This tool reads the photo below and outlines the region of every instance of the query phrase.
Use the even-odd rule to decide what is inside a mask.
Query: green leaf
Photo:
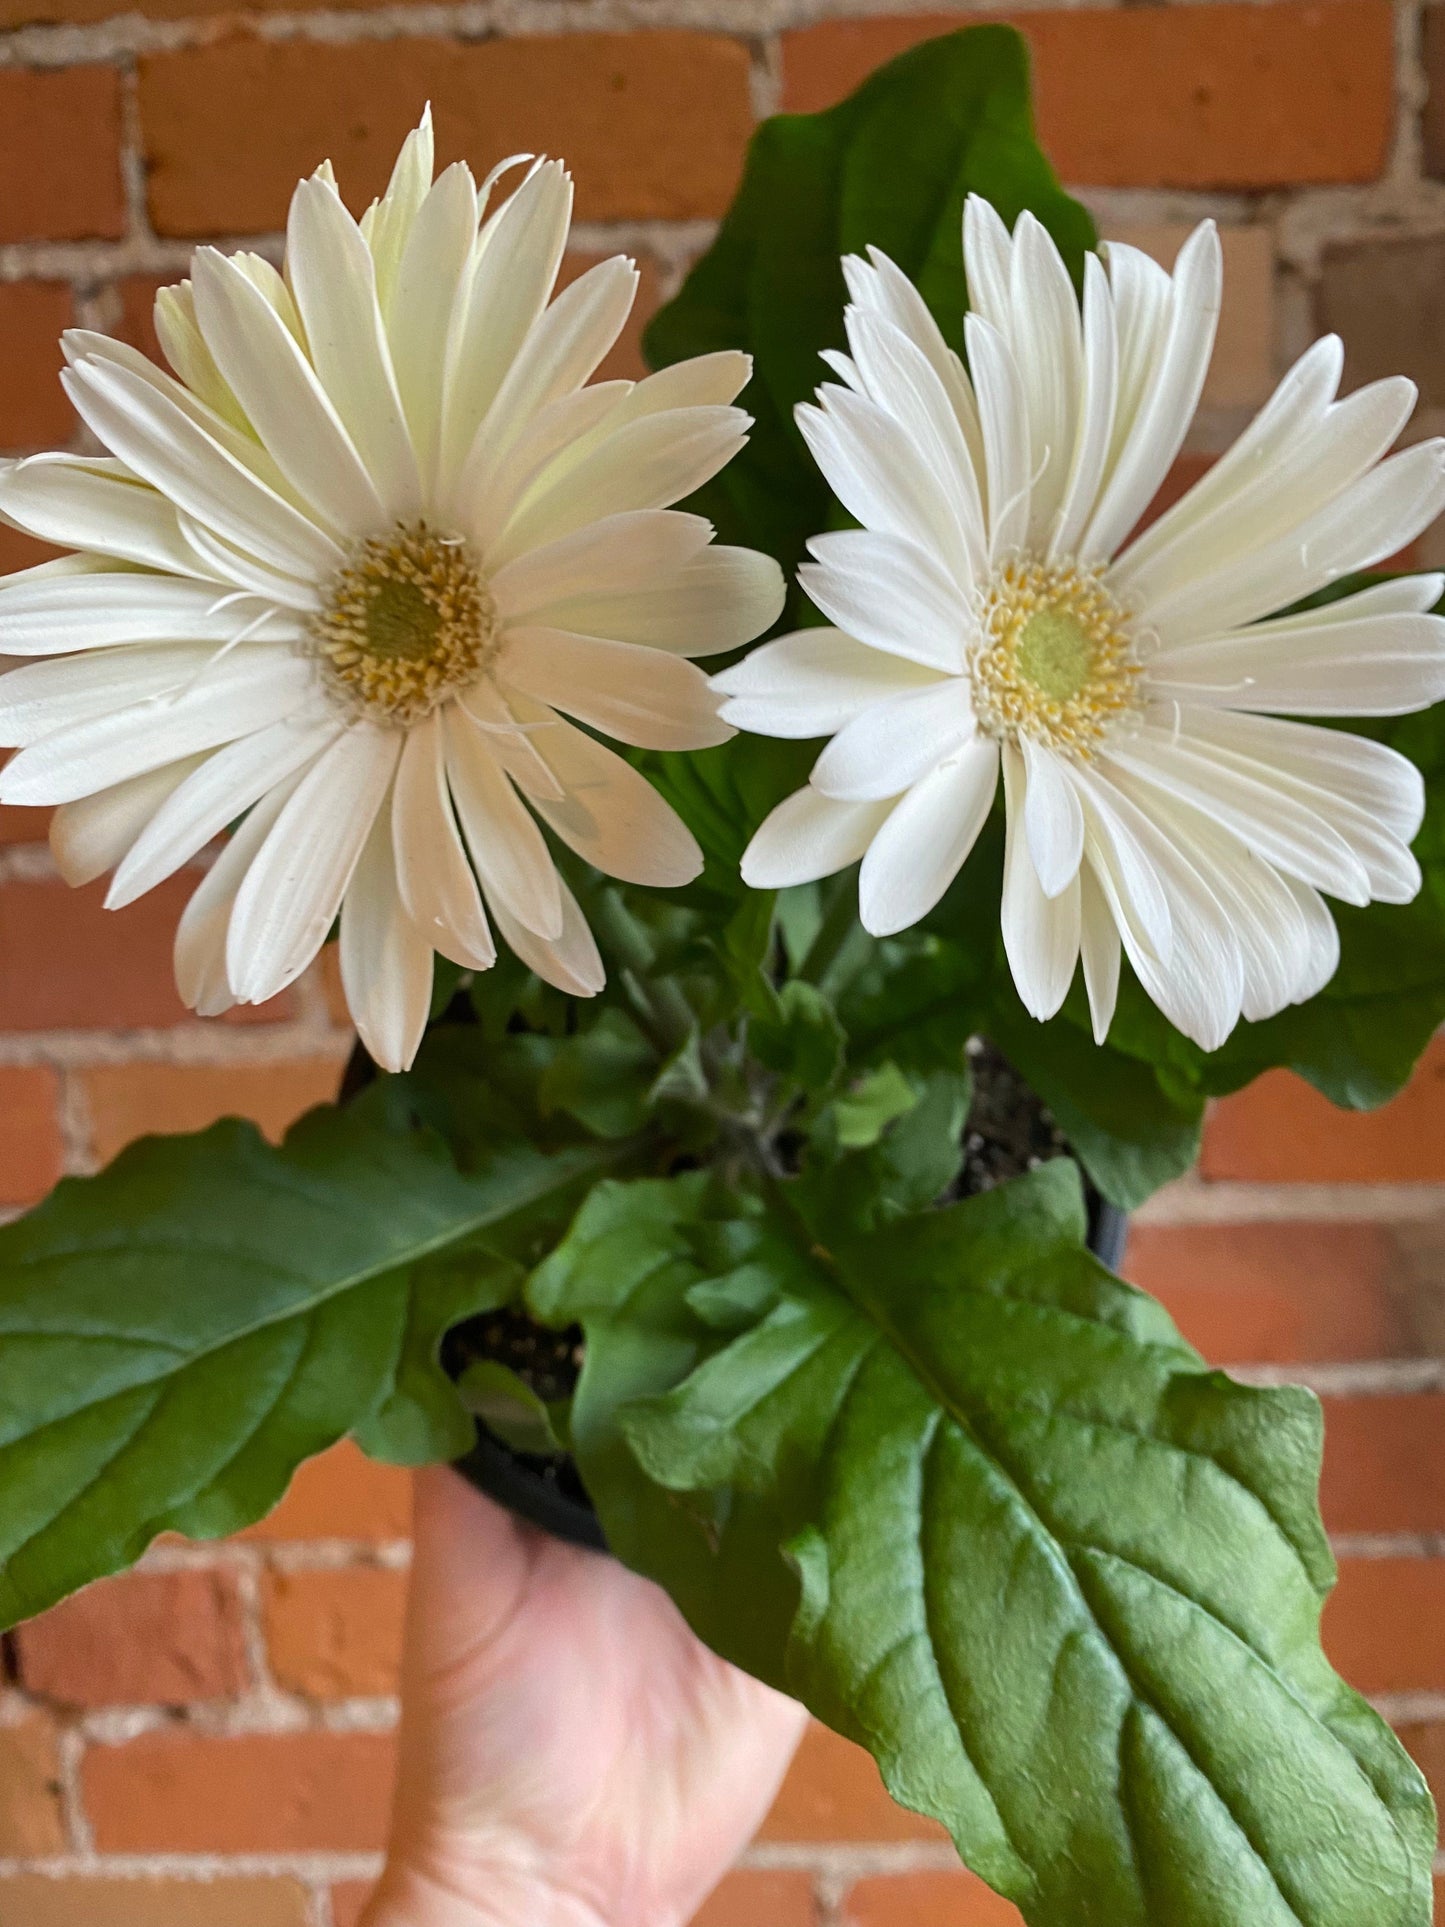
[[[430,1131],[396,1128],[384,1086],[349,1111],[314,1111],[275,1150],[250,1125],[229,1120],[193,1137],[141,1140],[93,1180],[66,1180],[37,1211],[0,1232],[0,1623],[35,1614],[81,1584],[128,1564],[164,1529],[206,1539],[233,1533],[275,1505],[299,1461],[360,1426],[372,1448],[406,1460],[454,1450],[465,1414],[434,1361],[444,1324],[492,1288],[484,1259],[470,1272],[426,1265],[438,1253],[547,1201],[561,1217],[584,1181],[618,1155],[601,1147],[547,1154],[503,1140],[467,1175]]]
[[[645,1122],[649,1095],[657,1075],[656,1055],[635,1024],[620,1011],[604,1010],[596,1022],[567,1039],[557,1050],[539,1082],[538,1091],[543,1114],[560,1111],[575,1118],[603,1138],[623,1138],[639,1130]]]
[[[785,1592],[762,1547],[787,1543],[802,1587],[788,1642],[767,1668],[833,1726],[871,1746],[896,1797],[946,1823],[968,1862],[1042,1927],[1426,1927],[1434,1822],[1424,1783],[1386,1727],[1327,1667],[1317,1632],[1333,1569],[1316,1508],[1321,1419],[1309,1393],[1245,1388],[1203,1368],[1154,1302],[1112,1277],[1083,1249],[1083,1201],[1073,1167],[1061,1161],[980,1198],[853,1236],[813,1217],[789,1229],[799,1192],[781,1186],[767,1212],[711,1223],[719,1205],[699,1182],[608,1187],[605,1213],[588,1206],[550,1267],[552,1306],[588,1317],[586,1279],[603,1276],[613,1310],[652,1290],[666,1298],[680,1349],[605,1401],[615,1466],[594,1490],[610,1534],[616,1509],[640,1520],[642,1480],[627,1485],[616,1458],[619,1431],[649,1479],[675,1497],[674,1519],[713,1521],[711,1585],[700,1586],[693,1544],[679,1585],[666,1509],[651,1505],[648,1532],[621,1534],[623,1555],[665,1582],[723,1652],[761,1658],[752,1601],[768,1600],[763,1630],[776,1640]],[[773,1272],[778,1301],[749,1331],[710,1351],[681,1322],[687,1291],[716,1246]],[[742,1506],[767,1523],[746,1542],[726,1530]]]
[[[649,327],[644,342],[654,367],[725,347],[751,352],[756,372],[744,399],[757,420],[748,446],[695,501],[725,536],[771,552],[791,576],[808,537],[829,526],[830,493],[802,443],[792,413],[826,375],[819,352],[844,345],[842,255],[878,245],[917,282],[953,346],[961,347],[965,294],[959,239],[964,198],[975,191],[989,199],[1010,223],[1028,206],[1054,235],[1076,275],[1095,234],[1087,212],[1063,193],[1033,137],[1026,44],[1011,28],[984,25],[945,36],[910,50],[878,71],[849,99],[821,114],[775,116],[754,135],[741,189],[712,246]]]
[[[712,1177],[697,1171],[672,1180],[607,1181],[594,1186],[565,1239],[531,1276],[527,1302],[536,1317],[559,1328],[581,1322],[587,1342],[571,1414],[573,1452],[614,1552],[631,1566],[663,1583],[703,1639],[754,1675],[781,1687],[787,1636],[799,1599],[796,1575],[782,1558],[774,1511],[737,1491],[681,1496],[643,1475],[621,1429],[620,1414],[632,1400],[673,1387],[722,1344],[749,1295],[763,1309],[776,1287],[763,1287],[751,1262],[756,1234],[746,1222],[711,1227],[706,1220]],[[738,1578],[738,1586],[719,1584],[720,1570]]]
[[[811,1092],[825,1091],[835,1080],[843,1065],[847,1039],[828,999],[812,985],[796,979],[785,984],[780,991],[775,1012],[753,1018],[748,1035],[754,1054],[764,1066]]]
[[[891,1124],[911,1110],[917,1101],[917,1091],[897,1065],[890,1061],[865,1074],[835,1100],[831,1108],[837,1144],[842,1150],[863,1149],[875,1144]]]
[[[468,1364],[457,1381],[457,1391],[466,1409],[515,1451],[542,1456],[555,1455],[565,1450],[565,1402],[550,1406],[513,1370],[497,1360],[477,1359]]]

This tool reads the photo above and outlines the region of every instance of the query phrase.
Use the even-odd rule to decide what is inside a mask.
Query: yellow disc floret
[[[1014,560],[1001,567],[986,596],[982,613],[982,636],[971,661],[975,709],[982,729],[1004,741],[1026,736],[1048,747],[1089,759],[1110,725],[1138,708],[1139,665],[1125,615],[1095,573],[1073,565]]]
[[[475,556],[464,540],[439,533],[419,521],[358,543],[328,586],[324,608],[310,623],[310,644],[330,689],[348,710],[403,727],[422,719],[455,689],[476,679],[496,649],[498,626],[496,609]]]

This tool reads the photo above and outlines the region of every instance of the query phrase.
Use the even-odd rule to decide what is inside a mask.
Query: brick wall
[[[358,201],[377,191],[400,135],[431,96],[443,155],[483,166],[520,146],[561,152],[575,166],[580,224],[571,270],[618,246],[638,254],[649,308],[672,287],[726,202],[758,113],[823,105],[908,41],[981,12],[881,10],[845,0],[418,0],[316,13],[268,0],[241,16],[210,0],[142,0],[143,11],[112,18],[116,0],[0,0],[0,450],[67,443],[75,426],[55,381],[57,332],[73,318],[149,345],[149,297],[203,236],[275,249],[290,184],[328,153]],[[0,1927],[350,1927],[377,1866],[386,1813],[408,1525],[406,1482],[342,1449],[305,1470],[274,1518],[234,1545],[166,1549],[12,1639],[0,1688]],[[1403,370],[1420,382],[1429,432],[1445,412],[1445,10],[1368,0],[1048,8],[1013,15],[1035,46],[1043,135],[1106,229],[1167,256],[1203,212],[1222,221],[1229,274],[1221,347],[1187,469],[1196,470],[1263,397],[1281,366],[1324,326],[1346,335],[1352,381]],[[1437,1046],[1407,1096],[1375,1117],[1343,1118],[1282,1076],[1215,1110],[1200,1175],[1156,1199],[1136,1229],[1129,1265],[1213,1360],[1315,1383],[1330,1407],[1324,1506],[1343,1569],[1326,1627],[1336,1663],[1388,1713],[1445,1794],[1445,1055]],[[55,878],[39,812],[0,811],[0,1210],[33,1203],[63,1169],[90,1170],[140,1131],[194,1128],[224,1111],[244,1111],[273,1131],[332,1089],[349,1040],[324,970],[266,1008],[207,1026],[188,1018],[169,987],[168,951],[183,880],[113,917]],[[759,1843],[702,1917],[708,1927],[1000,1927],[1019,1918],[961,1873],[939,1832],[891,1807],[863,1755],[815,1731]],[[0,529],[0,570],[44,552]],[[608,372],[637,368],[635,331]]]

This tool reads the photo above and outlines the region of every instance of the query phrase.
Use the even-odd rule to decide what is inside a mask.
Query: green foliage
[[[654,367],[723,348],[742,348],[754,356],[755,376],[743,398],[757,422],[748,446],[694,502],[726,538],[772,552],[791,579],[807,538],[829,525],[832,499],[793,422],[795,404],[810,398],[825,374],[819,351],[844,346],[842,256],[878,246],[917,282],[953,345],[961,346],[966,296],[959,243],[963,205],[970,191],[989,199],[1011,224],[1026,206],[1050,229],[1077,275],[1095,234],[1086,210],[1064,194],[1033,137],[1026,44],[1011,28],[981,25],[933,40],[890,63],[841,104],[821,114],[776,116],[754,135],[741,188],[713,243],[675,298],[653,318],[644,340]]]
[[[1078,1183],[1062,1163],[975,1200],[868,1231],[842,1231],[786,1186],[749,1206],[693,1178],[596,1187],[564,1243],[533,1280],[533,1304],[552,1319],[582,1318],[589,1336],[583,1466],[614,1544],[669,1588],[715,1644],[803,1697],[823,1719],[872,1747],[896,1796],[949,1826],[965,1858],[1039,1927],[1291,1927],[1416,1927],[1428,1920],[1433,1818],[1420,1780],[1390,1732],[1329,1669],[1318,1646],[1319,1610],[1334,1573],[1315,1509],[1321,1426],[1308,1393],[1249,1390],[1203,1368],[1156,1305],[1106,1273],[1085,1251]],[[728,1344],[697,1315],[700,1277],[726,1258],[754,1315]],[[607,1334],[642,1304],[653,1336],[646,1361],[616,1357]],[[662,1529],[659,1487],[690,1529]]]
[[[467,1441],[466,1413],[434,1360],[445,1327],[491,1299],[495,1277],[478,1244],[515,1214],[548,1203],[561,1221],[579,1186],[608,1162],[606,1150],[591,1146],[549,1156],[512,1139],[465,1176],[431,1132],[397,1127],[378,1102],[352,1112],[314,1111],[274,1150],[251,1126],[230,1120],[190,1138],[147,1139],[128,1149],[97,1179],[65,1181],[44,1205],[0,1234],[0,1624],[38,1612],[77,1586],[129,1563],[164,1529],[210,1539],[249,1525],[277,1503],[297,1463],[358,1426],[372,1451],[408,1462],[452,1455]],[[475,1261],[458,1264],[466,1241]]]
[[[1204,1368],[1159,1308],[1087,1255],[1078,1168],[1066,1158],[972,1201],[955,1202],[973,1096],[969,1040],[990,1037],[1051,1109],[1100,1193],[1127,1208],[1190,1164],[1206,1097],[1287,1062],[1343,1103],[1377,1102],[1398,1086],[1445,1007],[1445,711],[1381,728],[1431,783],[1419,903],[1340,913],[1342,967],[1321,998],[1199,1053],[1128,983],[1108,1047],[1094,1045],[1079,991],[1048,1026],[1022,1011],[998,940],[1001,836],[995,821],[939,909],[918,928],[877,943],[859,930],[851,875],[773,895],[745,890],[737,866],[756,822],[805,779],[815,746],[745,737],[710,752],[634,759],[698,835],[705,868],[686,889],[648,893],[558,859],[607,960],[607,988],[591,1003],[558,994],[509,956],[478,975],[438,964],[431,1030],[414,1070],[303,1121],[276,1150],[243,1124],[140,1145],[0,1234],[0,1624],[136,1557],[159,1531],[227,1534],[268,1510],[300,1460],[349,1432],[374,1456],[409,1465],[463,1454],[478,1417],[521,1452],[573,1451],[619,1557],[663,1582],[705,1640],[873,1749],[897,1798],[947,1824],[968,1861],[1042,1927],[1425,1927],[1434,1829],[1424,1784],[1380,1721],[1327,1668],[1317,1630],[1333,1571],[1317,1512],[1319,1409],[1304,1392],[1245,1389]],[[1033,144],[1023,42],[991,25],[917,47],[825,115],[780,117],[758,131],[740,195],[712,247],[647,336],[658,363],[727,346],[754,354],[752,444],[698,500],[726,538],[766,548],[791,570],[807,537],[839,519],[792,419],[843,338],[840,254],[878,245],[912,276],[956,345],[966,300],[957,234],[967,191],[1044,220],[1077,273],[1093,230]],[[544,1324],[586,1328],[576,1395],[550,1404],[501,1363],[474,1359],[454,1384],[440,1365],[444,1336],[466,1317],[523,1301]]]

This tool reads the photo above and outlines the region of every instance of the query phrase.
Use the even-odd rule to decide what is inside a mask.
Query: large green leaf
[[[726,536],[773,553],[790,577],[807,538],[829,525],[831,497],[793,422],[793,410],[827,375],[819,351],[844,345],[842,256],[877,245],[917,282],[954,345],[961,346],[965,297],[960,244],[962,206],[969,191],[985,195],[1011,223],[1026,206],[1051,230],[1076,272],[1095,235],[1087,212],[1063,193],[1033,137],[1026,44],[1010,27],[982,26],[947,35],[910,50],[872,75],[852,97],[820,114],[775,116],[754,135],[741,189],[713,245],[647,330],[646,351],[656,367],[720,348],[742,348],[754,355],[755,377],[744,397],[757,422],[748,447],[696,501]]]
[[[278,1501],[298,1461],[368,1423],[372,1449],[407,1460],[442,1456],[464,1442],[465,1414],[434,1360],[445,1325],[488,1300],[495,1278],[481,1251],[459,1271],[438,1255],[548,1198],[565,1213],[578,1185],[615,1154],[588,1148],[547,1156],[512,1140],[464,1175],[431,1132],[399,1127],[379,1093],[356,1110],[312,1112],[276,1150],[249,1125],[229,1120],[193,1137],[141,1140],[93,1180],[66,1180],[39,1210],[0,1232],[0,1624],[36,1613],[79,1585],[131,1563],[161,1530],[215,1538],[253,1522]]]
[[[1334,1573],[1315,1505],[1321,1435],[1316,1401],[1300,1390],[1249,1390],[1203,1368],[1157,1305],[1111,1276],[1082,1249],[1083,1210],[1072,1167],[1057,1163],[984,1197],[857,1235],[796,1216],[797,1191],[778,1186],[766,1211],[739,1214],[696,1179],[597,1192],[540,1281],[547,1310],[592,1321],[603,1289],[613,1316],[650,1290],[666,1301],[677,1348],[597,1393],[593,1420],[609,1441],[594,1490],[615,1544],[696,1612],[701,1552],[690,1543],[685,1584],[673,1583],[674,1532],[648,1484],[674,1497],[674,1518],[713,1523],[707,1634],[727,1652],[745,1628],[755,1669],[784,1682],[830,1724],[871,1746],[897,1798],[946,1822],[968,1861],[1040,1927],[1425,1927],[1434,1833],[1429,1794],[1387,1727],[1331,1672],[1318,1645],[1319,1614]],[[684,1310],[720,1299],[696,1289],[723,1255],[735,1266],[725,1305],[758,1311],[731,1343],[703,1342]],[[759,1666],[759,1639],[778,1641],[786,1595],[777,1546],[786,1546],[802,1589],[788,1644]],[[731,1543],[723,1529],[744,1504],[768,1527]]]

